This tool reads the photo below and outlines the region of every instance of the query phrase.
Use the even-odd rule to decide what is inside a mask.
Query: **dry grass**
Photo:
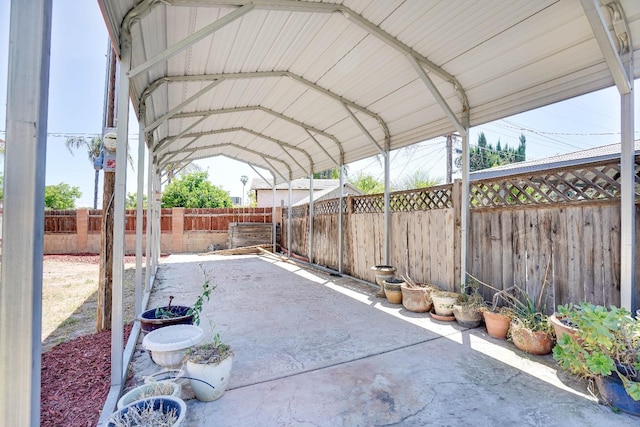
[[[99,265],[95,263],[45,260],[43,267],[42,338],[43,352],[58,344],[80,336],[96,333],[97,294],[99,275]],[[131,322],[135,316],[133,304],[134,297],[135,265],[125,264],[124,315],[125,323]]]

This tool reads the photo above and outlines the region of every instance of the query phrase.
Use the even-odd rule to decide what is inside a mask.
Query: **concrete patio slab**
[[[374,426],[380,425],[430,426],[638,426],[640,419],[624,414],[617,414],[597,402],[585,389],[585,384],[557,371],[551,356],[531,356],[517,350],[511,343],[490,338],[483,328],[468,330],[452,322],[433,321],[428,314],[412,313],[373,296],[377,289],[349,278],[337,277],[269,256],[171,255],[160,267],[149,305],[153,307],[166,303],[170,294],[175,296],[174,304],[190,305],[198,294],[206,273],[217,288],[205,308],[201,325],[207,334],[218,333],[236,352],[229,388],[221,399],[206,403],[188,399],[187,426]],[[140,346],[131,365],[133,384],[160,370]]]

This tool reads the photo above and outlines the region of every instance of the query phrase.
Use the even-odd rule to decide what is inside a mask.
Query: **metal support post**
[[[142,302],[143,280],[142,274],[143,226],[143,209],[144,169],[145,139],[143,130],[142,119],[139,124],[138,155],[137,182],[136,219],[136,243],[135,247],[136,259],[135,284],[135,313],[136,315],[142,312]]]
[[[470,159],[469,152],[469,129],[467,124],[466,130],[462,135],[462,167],[461,186],[460,209],[461,236],[460,237],[460,284],[466,283],[468,256],[469,216],[469,175],[470,167],[469,163]]]
[[[383,153],[384,159],[384,211],[383,215],[384,221],[384,243],[383,264],[390,265],[390,232],[391,234],[390,225],[390,155],[388,143]]]
[[[344,166],[340,165],[339,183],[340,187],[339,205],[338,222],[338,272],[341,273],[343,272],[343,242],[344,234],[343,230],[344,202]]]
[[[621,95],[621,178],[621,246],[620,305],[634,313],[638,307],[635,278],[636,240],[635,178],[635,154],[634,131],[634,101],[633,80],[631,80],[631,89],[629,93]]]
[[[123,365],[124,333],[123,329],[124,323],[123,312],[124,308],[123,299],[124,280],[125,230],[125,213],[126,179],[128,152],[129,83],[127,74],[131,64],[131,46],[123,41],[120,52],[120,69],[118,93],[116,166],[114,196],[113,241],[113,266],[111,344],[111,386],[117,386],[124,383],[125,370]]]
[[[2,255],[2,280],[0,286],[0,426],[38,426],[40,422],[42,294],[44,227],[44,199],[51,29],[51,0],[35,1],[12,0],[10,12],[9,49],[6,124],[6,136],[4,197],[3,244],[5,249]]]
[[[313,190],[314,179],[311,173],[309,176],[309,214],[308,212],[309,221],[308,228],[309,226],[308,247],[308,259],[309,263],[313,263],[313,233],[314,211],[314,203]]]

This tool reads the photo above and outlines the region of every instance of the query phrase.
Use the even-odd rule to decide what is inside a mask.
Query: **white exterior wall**
[[[257,207],[272,207],[273,199],[273,193],[271,189],[266,190],[257,190]],[[277,189],[276,192],[276,207],[280,207],[282,202],[286,208],[288,205],[288,190],[285,189],[281,190]],[[309,190],[292,190],[292,194],[291,201],[292,205],[308,196],[309,194]]]

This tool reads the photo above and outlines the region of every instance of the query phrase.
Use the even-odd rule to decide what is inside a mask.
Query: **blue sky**
[[[93,169],[83,150],[71,155],[64,146],[65,134],[93,135],[101,133],[104,89],[105,61],[108,40],[104,22],[95,0],[53,0],[50,82],[46,177],[47,185],[63,182],[80,187],[83,194],[77,206],[91,206],[93,198]],[[484,131],[488,141],[495,145],[499,138],[503,144],[517,145],[520,132],[525,134],[527,141],[527,159],[534,159],[596,146],[619,142],[620,116],[619,97],[614,87],[601,91],[471,129],[471,142],[476,143],[479,132]],[[391,180],[396,181],[418,169],[424,169],[433,177],[445,177],[445,161],[444,138],[423,142],[415,147],[392,153]],[[242,190],[240,176],[258,177],[249,166],[227,159],[217,158],[198,162],[204,169],[208,169],[210,181],[230,192],[231,196],[241,196]],[[9,0],[0,0],[0,100],[0,138],[5,140],[9,21]],[[382,170],[376,158],[362,160],[349,166],[349,173],[353,175],[362,170],[382,179]],[[127,172],[127,192],[136,192],[136,174],[130,167]],[[636,96],[636,138],[640,137],[640,96]],[[130,140],[133,157],[137,152],[137,136]],[[137,123],[130,120],[130,133],[137,134]],[[100,185],[99,196],[101,201],[102,190]]]

